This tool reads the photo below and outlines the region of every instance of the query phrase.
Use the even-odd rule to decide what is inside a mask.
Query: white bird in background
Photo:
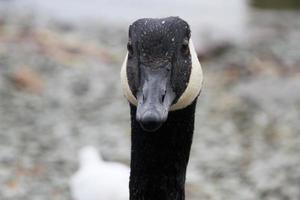
[[[129,200],[129,170],[128,166],[119,163],[111,162],[105,162],[98,153],[95,147],[87,146],[80,149],[79,154],[79,170],[71,177],[70,182],[70,189],[73,200]]]

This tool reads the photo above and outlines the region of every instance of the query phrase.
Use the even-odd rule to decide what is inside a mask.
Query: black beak
[[[155,68],[147,67],[141,64],[140,69],[140,81],[141,85],[137,96],[138,103],[137,108],[136,118],[139,123],[144,130],[151,132],[155,131],[160,128],[163,123],[167,120],[169,109],[175,97],[175,93],[173,91],[171,87],[170,80],[170,66],[163,67],[154,69]]]

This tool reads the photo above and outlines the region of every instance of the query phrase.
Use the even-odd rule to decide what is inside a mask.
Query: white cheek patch
[[[189,45],[190,55],[191,53],[192,66],[188,84],[185,90],[176,103],[171,106],[170,111],[172,111],[182,109],[186,107],[192,103],[199,94],[202,88],[203,76],[201,65],[197,57],[197,56],[192,40],[190,40]],[[137,105],[137,100],[134,95],[133,95],[128,83],[127,70],[127,60],[128,54],[127,54],[123,63],[121,70],[121,81],[122,87],[124,94],[130,103],[134,105]]]
[[[172,105],[170,109],[171,111],[176,110],[178,110],[186,107],[191,104],[200,93],[202,86],[203,81],[203,77],[202,68],[197,56],[192,40],[190,38],[189,44],[189,48],[191,56],[192,64],[192,66],[188,84],[185,90],[176,103]]]
[[[125,96],[131,104],[132,104],[137,106],[137,101],[136,97],[132,94],[132,92],[128,83],[127,70],[127,65],[128,53],[127,53],[121,69],[121,83],[123,91]]]

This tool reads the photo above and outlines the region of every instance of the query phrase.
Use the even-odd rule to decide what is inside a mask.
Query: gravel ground
[[[35,24],[30,17],[14,18],[1,16],[0,21],[0,184],[0,200],[70,199],[67,180],[77,168],[77,150],[82,146],[89,144],[95,145],[107,160],[129,163],[130,143],[129,108],[121,93],[119,78],[119,72],[125,49],[126,31],[117,29],[108,33],[106,28],[100,26],[95,29],[82,29],[58,23]],[[257,13],[250,23],[253,32],[249,34],[249,40],[242,45],[230,47],[224,54],[213,57],[202,62],[205,74],[205,86],[198,103],[195,134],[187,180],[187,199],[194,200],[204,199],[217,200],[223,199],[238,200],[300,200],[300,134],[300,69],[300,45],[295,42],[299,39],[300,22],[294,19],[297,13],[275,17],[271,13],[263,14]],[[114,41],[106,41],[107,34],[118,39]]]

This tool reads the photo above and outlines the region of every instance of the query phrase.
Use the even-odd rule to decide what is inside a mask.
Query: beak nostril
[[[145,95],[143,93],[143,102],[145,102]]]
[[[165,96],[165,95],[164,93],[161,97],[161,102],[164,102]]]
[[[161,102],[164,102],[166,94],[166,90],[164,90],[162,95],[161,96]]]

